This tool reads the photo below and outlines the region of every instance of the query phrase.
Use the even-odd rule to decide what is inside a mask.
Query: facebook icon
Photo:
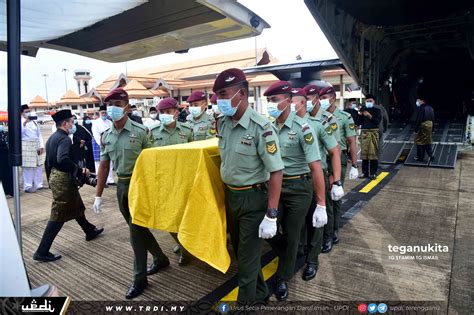
[[[229,309],[229,306],[225,303],[223,303],[219,305],[219,311],[223,314],[224,314],[228,313]]]

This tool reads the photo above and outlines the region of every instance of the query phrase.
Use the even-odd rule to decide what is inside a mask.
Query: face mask
[[[26,118],[27,117],[30,117],[31,116],[31,112],[29,112],[25,113]]]
[[[416,106],[419,107],[422,105],[420,103],[417,99],[416,104]]]
[[[323,110],[327,110],[331,105],[329,99],[321,99],[320,102],[321,107]]]
[[[353,104],[355,103],[351,104],[351,109],[355,110],[359,109],[357,107],[357,104]]]
[[[74,123],[71,129],[68,129],[68,133],[71,135],[75,133],[77,130],[77,128],[75,124]]]
[[[189,110],[192,116],[194,117],[198,117],[202,112],[201,107],[199,106],[192,106],[194,107],[189,107]]]
[[[104,116],[100,116],[103,121],[106,121],[108,117],[106,116],[108,115],[102,115]]]
[[[88,119],[84,121],[85,124],[89,124],[92,122]]]
[[[117,121],[121,119],[124,115],[124,109],[120,107],[114,106],[108,106],[107,108],[107,112],[108,116],[110,116],[113,121]],[[102,115],[102,119],[104,119]]]
[[[4,125],[0,125],[0,132],[3,132],[4,130]]]
[[[133,110],[132,113],[133,116],[138,116],[139,114],[138,115],[138,110]]]
[[[175,119],[174,120],[174,115],[168,114],[160,114],[160,119],[163,124],[167,126],[173,123]]]
[[[314,108],[314,106],[311,100],[310,102],[309,99],[306,103],[306,111],[308,112],[312,112]]]
[[[269,115],[270,116],[276,119],[277,118],[281,115],[282,111],[283,110],[278,109],[278,107],[277,107],[279,103],[271,102],[269,102],[267,106],[267,111]]]
[[[366,107],[370,109],[371,108],[373,108],[374,104],[373,102],[366,102]]]
[[[237,95],[240,90],[239,90],[229,99],[218,99],[217,101],[217,105],[219,110],[223,115],[228,116],[233,116],[236,112],[241,102],[240,101],[236,107],[232,107],[231,100]]]
[[[218,106],[218,105],[213,104],[212,107],[213,112],[216,114],[220,114],[220,112]]]
[[[155,120],[157,118],[157,114],[155,113],[151,114],[150,113],[150,118]]]
[[[292,112],[296,112],[296,105],[293,103],[291,103],[290,108],[291,113]]]

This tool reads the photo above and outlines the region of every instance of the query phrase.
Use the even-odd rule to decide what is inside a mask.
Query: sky
[[[58,101],[66,91],[66,86],[77,93],[77,83],[73,78],[75,69],[90,69],[92,78],[89,85],[97,86],[106,78],[111,75],[137,70],[164,64],[170,64],[179,62],[255,49],[255,38],[249,38],[230,42],[190,49],[187,54],[178,54],[172,53],[134,60],[126,63],[111,63],[63,52],[47,49],[40,49],[36,57],[21,56],[22,103],[29,103],[34,96],[39,95],[46,99],[46,89],[49,101]],[[288,62],[296,60],[296,56],[300,55],[304,60],[337,58],[336,54],[302,0],[240,0],[238,1],[265,20],[272,27],[264,30],[256,39],[257,48],[267,48],[269,52],[281,62]],[[0,110],[5,110],[7,106],[7,52],[0,52]],[[6,24],[0,26],[6,29]],[[47,75],[45,84],[44,74]],[[67,69],[66,73],[61,69]]]

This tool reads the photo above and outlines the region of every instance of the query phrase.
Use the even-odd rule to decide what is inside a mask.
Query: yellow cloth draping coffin
[[[230,265],[230,258],[226,244],[226,221],[224,201],[224,185],[220,178],[220,159],[217,138],[207,140],[143,150],[137,161],[134,169],[129,192],[129,205],[133,223],[145,227],[178,233],[178,238],[183,247],[194,256],[225,274]]]

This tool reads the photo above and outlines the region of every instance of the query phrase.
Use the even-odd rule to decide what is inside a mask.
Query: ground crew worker
[[[293,93],[293,101],[296,105],[297,109],[297,113],[301,118],[308,112],[306,116],[308,122],[314,129],[317,136],[321,158],[325,182],[325,188],[326,210],[328,218],[328,222],[334,222],[334,200],[338,200],[342,198],[344,194],[341,181],[341,151],[335,134],[340,132],[337,123],[337,119],[327,112],[323,111],[319,102],[319,87],[313,84],[305,86],[302,92]],[[306,220],[306,226],[303,227],[302,240],[307,249],[306,260],[306,265],[302,276],[303,280],[308,281],[315,277],[319,266],[319,256],[323,242],[324,227],[316,228],[312,227],[312,213],[309,212]],[[329,154],[331,167],[331,173],[328,172],[327,154]],[[299,94],[307,94],[308,101]],[[314,207],[315,200],[313,199],[311,208]]]
[[[378,167],[379,146],[380,134],[379,126],[382,118],[381,111],[373,106],[375,101],[372,95],[367,95],[365,106],[362,106],[358,113],[355,123],[361,126],[361,138],[360,136],[361,146],[362,172],[360,178],[366,178],[375,179]]]
[[[417,161],[424,161],[425,151],[430,159],[428,160],[433,160],[432,141],[433,124],[435,117],[433,108],[425,102],[425,97],[422,92],[418,92],[418,97],[416,103],[418,110],[415,125],[415,133],[416,131],[415,143],[417,147],[417,154],[414,159]]]
[[[320,105],[323,110],[325,110],[334,116],[339,121],[338,126],[340,126],[340,139],[338,139],[341,150],[341,182],[343,186],[344,184],[348,158],[349,153],[350,155],[350,160],[352,164],[349,175],[349,179],[357,179],[359,175],[358,172],[357,156],[356,141],[356,126],[350,114],[347,113],[340,109],[336,105],[336,93],[333,87],[328,82],[326,87],[321,88],[319,92],[320,96]],[[341,213],[341,208],[342,202],[339,200],[334,202],[334,222],[328,222],[324,232],[322,253],[327,253],[331,251],[333,244],[337,244],[340,240],[338,231]]]
[[[179,114],[178,103],[174,98],[168,97],[160,101],[158,105],[158,111],[160,112],[160,116],[161,125],[153,127],[151,130],[152,143],[154,147],[191,142],[193,138],[192,130],[187,123],[183,123],[177,120]]]
[[[227,226],[231,235],[232,243],[238,262],[238,272],[237,276],[239,289],[237,300],[238,304],[247,304],[268,299],[269,293],[261,271],[261,239],[268,239],[276,235],[279,197],[281,189],[283,164],[280,153],[279,141],[274,129],[268,120],[254,111],[248,104],[248,82],[243,72],[239,69],[231,68],[220,73],[214,83],[213,90],[217,95],[217,102],[219,109],[223,116],[218,123],[218,132],[221,161],[220,171],[222,180],[225,184],[225,201],[227,216]]]
[[[278,211],[278,224],[282,230],[282,234],[278,233],[269,242],[279,257],[275,294],[278,300],[286,300],[289,293],[287,283],[292,277],[294,273],[297,254],[302,229],[313,198],[313,191],[315,192],[317,204],[313,210],[313,225],[319,228],[327,224],[324,177],[321,165],[318,143],[315,132],[305,119],[296,115],[296,107],[292,100],[292,88],[290,83],[286,81],[276,81],[264,93],[268,102],[267,110],[269,115],[275,119],[274,124],[280,143],[282,160],[284,164],[282,189]],[[297,104],[306,107],[306,97],[303,103]],[[305,93],[300,89],[301,93]]]
[[[193,133],[193,140],[195,141],[209,139],[215,137],[215,120],[213,116],[208,114],[207,111],[208,104],[207,103],[207,97],[205,93],[200,91],[195,91],[188,97],[187,101],[190,105],[189,109],[191,116],[190,120],[188,122],[192,129]]]
[[[97,213],[101,212],[102,200],[102,195],[111,159],[118,176],[117,189],[117,196],[119,208],[129,227],[131,244],[134,252],[134,281],[125,296],[128,300],[141,294],[148,284],[147,275],[151,275],[170,265],[169,260],[162,251],[154,236],[147,228],[133,224],[128,204],[128,196],[130,181],[136,160],[143,149],[151,147],[150,139],[144,126],[131,120],[127,114],[130,109],[127,92],[121,88],[116,88],[107,95],[104,101],[108,103],[107,112],[113,122],[113,126],[105,131],[101,139],[101,161],[99,167],[95,201],[92,210]],[[147,270],[147,250],[153,255],[153,263]]]
[[[190,142],[193,141],[193,135],[192,130],[187,123],[182,123],[177,120],[177,116],[179,115],[178,102],[173,98],[169,97],[161,100],[158,105],[158,109],[160,112],[161,125],[151,129],[151,136],[154,147],[164,146]],[[176,253],[180,252],[180,257],[178,263],[182,266],[189,263],[191,255],[184,250],[181,246],[177,245],[173,251]],[[179,243],[176,233],[170,233],[177,243]]]

